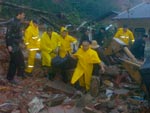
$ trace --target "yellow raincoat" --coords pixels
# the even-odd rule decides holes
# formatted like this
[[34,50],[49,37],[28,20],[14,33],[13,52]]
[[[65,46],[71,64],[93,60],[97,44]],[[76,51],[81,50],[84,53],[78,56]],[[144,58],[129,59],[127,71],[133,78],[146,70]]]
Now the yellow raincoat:
[[[68,51],[70,54],[71,50],[72,52],[71,43],[76,43],[77,41],[75,38],[67,34],[67,36],[63,38],[64,37],[60,36],[60,43],[61,45],[59,51],[59,57],[60,55],[63,59],[67,54]],[[63,27],[61,29],[61,33],[65,30],[67,29]]]
[[129,45],[129,42],[133,42],[132,43],[134,42],[134,37],[132,32],[131,32],[128,28],[126,32],[123,31],[123,28],[119,28],[117,32],[114,37],[119,39],[125,43],[125,44]]
[[55,57],[57,55],[54,53],[52,53],[52,51],[57,49],[58,46],[59,48],[60,44],[59,40],[60,36],[55,32],[52,32],[52,34],[50,38],[48,34],[46,33],[48,32],[45,32],[42,34],[41,41],[41,46],[42,60],[42,65],[45,66],[51,66],[51,59]]
[[37,50],[39,50],[40,46],[40,45],[39,30],[37,26],[34,26],[33,22],[31,21],[29,25],[25,31],[24,42],[26,46],[29,51],[27,66],[27,68],[25,70],[26,72],[31,73],[32,71],[33,70],[35,57]]
[[85,87],[86,87],[86,90],[89,90],[90,86],[91,78],[92,76],[93,64],[97,63],[101,63],[101,61],[98,56],[96,52],[97,51],[95,51],[90,48],[86,51],[85,52],[82,48],[78,48],[80,49],[73,55],[78,58],[78,60],[77,67],[76,67],[71,80],[71,84],[75,84],[79,79],[80,86]]

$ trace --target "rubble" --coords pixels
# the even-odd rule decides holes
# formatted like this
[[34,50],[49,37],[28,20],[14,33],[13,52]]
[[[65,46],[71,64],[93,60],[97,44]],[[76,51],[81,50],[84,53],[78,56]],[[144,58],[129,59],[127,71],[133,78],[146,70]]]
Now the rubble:
[[[141,110],[147,106],[147,101],[143,98],[143,94],[140,90],[137,84],[125,82],[126,83],[121,83],[120,87],[116,87],[115,85],[112,87],[108,86],[103,83],[99,90],[99,92],[97,96],[93,96],[88,93],[85,94],[64,83],[61,81],[55,80],[57,81],[50,81],[46,78],[36,77],[30,77],[26,79],[22,80],[21,78],[16,77],[17,80],[21,82],[19,86],[15,86],[10,84],[5,80],[5,76],[1,75],[0,80],[0,112],[7,113],[28,113],[30,110],[30,113],[47,113],[47,108],[51,113],[51,109],[55,111],[57,111],[56,108],[59,107],[59,111],[63,113],[64,113],[64,108],[66,111],[70,111],[73,113],[77,113],[72,111],[74,109],[78,109],[78,113],[84,113],[82,112],[89,113],[119,113],[122,109],[122,113],[140,113],[140,109]],[[40,109],[36,111],[35,112],[32,108],[31,110],[31,103],[33,103],[33,109],[37,107],[36,105],[40,105],[43,107],[38,107]],[[37,100],[35,103],[32,101],[36,99]],[[59,112],[52,112],[54,113],[58,113]],[[87,109],[90,108],[92,109]]]
[[32,101],[28,104],[29,108],[28,111],[31,113],[38,113],[42,108],[43,110],[44,106],[42,100],[36,97],[34,97]]
[[[69,84],[64,84],[61,80],[57,80],[51,81],[43,76],[43,71],[40,64],[40,60],[37,59],[33,73],[33,77],[27,77],[26,79],[22,79],[18,77],[14,78],[21,84],[17,85],[13,85],[9,83],[6,79],[6,72],[7,72],[9,56],[8,55],[5,46],[0,46],[1,50],[5,50],[0,52],[0,108],[0,113],[148,113],[150,110],[146,107],[148,107],[148,101],[144,97],[144,91],[140,90],[140,85],[135,83],[130,77],[127,73],[126,78],[121,80],[116,79],[117,76],[120,75],[120,69],[118,65],[109,66],[106,73],[100,77],[93,77],[94,82],[92,82],[91,86],[91,90],[85,94],[81,91],[79,91]],[[0,38],[0,44],[3,43],[3,38]],[[28,53],[24,51],[26,57]]]

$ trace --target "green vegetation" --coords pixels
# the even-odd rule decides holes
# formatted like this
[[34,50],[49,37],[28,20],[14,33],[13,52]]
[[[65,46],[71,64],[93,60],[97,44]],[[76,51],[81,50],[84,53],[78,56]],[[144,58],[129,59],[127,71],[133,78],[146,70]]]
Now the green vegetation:
[[[117,9],[121,9],[122,6],[119,4],[123,4],[128,5],[128,3],[124,1],[128,1],[126,0],[123,1],[123,2],[119,0],[4,0],[2,1],[7,2],[18,5],[19,6],[25,6],[31,8],[37,9],[41,11],[45,11],[49,13],[49,15],[42,14],[40,13],[36,13],[30,10],[25,10],[27,15],[27,17],[26,15],[27,20],[34,18],[36,18],[40,19],[45,22],[48,23],[56,28],[58,28],[63,25],[70,24],[75,25],[73,26],[78,26],[84,21],[92,22],[93,23],[97,26],[97,22],[96,24],[95,21],[98,21],[106,16],[107,16],[108,13]],[[5,6],[2,6],[0,15],[2,19],[3,18],[8,19],[14,16],[17,8]],[[131,4],[135,3],[135,1],[135,0],[127,0],[131,2]],[[98,27],[100,24],[100,26],[104,23],[98,23]],[[137,0],[136,1],[140,1],[141,0]],[[44,15],[44,19],[42,18]],[[46,17],[46,21],[45,19]]]
[[[13,3],[18,5],[30,7],[41,10],[42,11],[46,11],[52,14],[56,15],[61,14],[63,13],[66,19],[70,21],[69,22],[75,23],[76,24],[83,20],[88,19],[88,20],[92,20],[101,16],[108,12],[109,12],[115,8],[115,6],[113,0],[109,1],[111,0],[5,0],[5,2]],[[6,7],[2,7],[1,15],[4,17],[8,18],[9,16],[13,16],[14,13],[12,13],[16,11],[14,10],[16,9],[8,7],[4,6]],[[28,12],[29,14],[32,12]]]

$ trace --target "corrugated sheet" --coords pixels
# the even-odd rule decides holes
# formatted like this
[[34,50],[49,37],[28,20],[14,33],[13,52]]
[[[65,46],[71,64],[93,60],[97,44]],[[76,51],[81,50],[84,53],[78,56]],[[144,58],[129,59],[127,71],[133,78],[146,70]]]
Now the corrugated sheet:
[[150,18],[150,3],[149,3],[144,2],[132,8],[121,13],[117,16],[112,19],[135,19],[146,18]]

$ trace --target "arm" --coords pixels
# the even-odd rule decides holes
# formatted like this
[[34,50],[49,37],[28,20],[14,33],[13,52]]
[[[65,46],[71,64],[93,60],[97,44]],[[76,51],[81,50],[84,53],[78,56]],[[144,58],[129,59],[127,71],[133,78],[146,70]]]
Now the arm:
[[77,55],[73,54],[70,54],[70,57],[76,60],[77,59]]
[[79,54],[80,49],[78,49],[78,51],[74,54],[68,53],[71,55],[69,56],[76,60],[77,58],[78,60]]
[[9,31],[7,31],[6,36],[6,42],[7,48],[9,52],[12,52],[13,48],[12,49],[12,44],[13,40],[11,36]]
[[105,70],[103,62],[100,62],[99,65],[102,71],[103,74],[105,71]]
[[132,32],[130,32],[130,37],[129,37],[133,44],[134,40],[134,37]]
[[52,48],[49,47],[47,43],[49,40],[47,40],[49,37],[45,31],[42,35],[40,45],[41,45],[41,49],[42,51],[46,51],[47,53],[51,53],[52,52]]
[[32,35],[28,29],[29,28],[27,28],[24,35],[24,42],[26,46],[29,45],[29,41],[32,36]]
[[75,44],[76,42],[77,44],[77,39],[69,35],[70,37],[70,42]]
[[12,44],[13,46],[13,36],[12,38],[13,30],[12,29],[16,28],[12,26],[14,26],[14,19],[12,19],[9,24],[7,29],[6,36],[6,43],[8,51],[11,52],[13,51]]
[[120,30],[119,28],[114,37],[115,38],[119,38],[120,36]]

